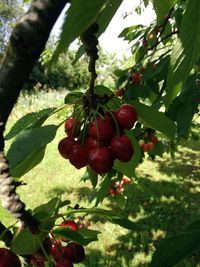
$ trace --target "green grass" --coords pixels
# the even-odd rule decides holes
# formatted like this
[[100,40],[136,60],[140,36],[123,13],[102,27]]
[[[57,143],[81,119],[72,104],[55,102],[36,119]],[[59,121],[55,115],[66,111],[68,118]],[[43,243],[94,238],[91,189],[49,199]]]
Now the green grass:
[[[137,168],[137,175],[132,185],[126,186],[124,196],[115,197],[108,197],[103,202],[101,207],[122,212],[135,222],[136,226],[143,229],[139,232],[129,231],[124,229],[119,226],[106,222],[100,216],[87,216],[85,220],[90,220],[91,224],[90,228],[96,230],[100,230],[99,242],[94,242],[86,247],[86,259],[84,263],[75,266],[86,267],[101,267],[105,266],[110,267],[116,266],[121,267],[143,267],[147,266],[155,249],[159,244],[160,240],[166,236],[170,236],[182,230],[187,226],[189,222],[199,218],[200,212],[200,167],[199,169],[200,157],[199,153],[200,147],[200,142],[190,141],[179,146],[179,149],[174,160],[167,155],[161,158],[156,158],[155,162],[146,158],[142,164]],[[69,199],[72,207],[77,203],[83,207],[91,207],[90,200],[93,194],[91,184],[87,182],[80,181],[81,176],[85,170],[78,171],[58,154],[57,147],[59,140],[65,136],[61,126],[54,141],[47,148],[44,160],[35,168],[24,176],[22,180],[28,184],[19,188],[18,191],[22,199],[26,204],[28,208],[33,208],[58,195],[62,195],[62,199]],[[31,98],[27,95],[21,96],[9,120],[8,128],[28,110],[33,111],[55,105],[61,104],[65,93],[52,92],[46,93],[43,92],[36,94]],[[193,267],[200,266],[200,253],[197,251],[194,255],[190,255],[182,262],[176,266],[183,267]],[[0,208],[0,220],[7,225],[13,224],[13,220],[5,209]],[[50,122],[59,123],[63,118],[63,111],[59,118],[57,115],[50,119]]]

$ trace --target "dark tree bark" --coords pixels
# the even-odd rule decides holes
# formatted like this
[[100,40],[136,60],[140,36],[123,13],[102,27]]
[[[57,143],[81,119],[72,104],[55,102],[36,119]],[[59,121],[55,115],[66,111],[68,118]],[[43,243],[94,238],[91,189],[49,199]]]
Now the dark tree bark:
[[[45,47],[47,41],[52,28],[62,10],[69,1],[65,0],[36,0],[32,5],[29,10],[21,20],[16,25],[11,35],[6,53],[2,61],[0,68],[0,194],[2,197],[2,204],[12,213],[15,218],[20,219],[23,225],[29,227],[32,232],[38,232],[38,222],[25,209],[25,205],[19,198],[16,192],[16,185],[9,173],[9,164],[3,153],[4,147],[4,139],[3,134],[8,117],[11,112],[16,101],[23,86],[27,80],[34,66]],[[2,224],[0,228],[0,232],[5,230]],[[10,235],[7,233],[8,242]]]

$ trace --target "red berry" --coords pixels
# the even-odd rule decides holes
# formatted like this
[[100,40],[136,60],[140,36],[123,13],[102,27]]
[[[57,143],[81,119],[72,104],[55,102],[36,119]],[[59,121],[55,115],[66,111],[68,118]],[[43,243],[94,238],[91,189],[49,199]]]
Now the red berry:
[[75,144],[72,148],[69,155],[69,159],[70,163],[78,169],[79,169],[86,166],[88,163],[88,159],[89,149],[87,145],[83,144]]
[[136,72],[132,74],[132,83],[135,84],[139,84],[141,81],[141,74],[138,72]]
[[117,194],[116,190],[114,189],[110,186],[109,185],[108,192],[111,196],[116,196]]
[[111,143],[111,148],[114,158],[118,159],[123,162],[129,162],[133,155],[133,149],[132,144],[130,140],[126,135],[122,135],[121,137],[117,136],[113,137]]
[[114,130],[114,128],[112,120],[109,115],[106,115],[104,118],[98,117],[91,123],[89,130],[89,135],[95,139],[98,140],[105,140],[109,139],[113,136]]
[[122,182],[120,183],[125,184],[132,184],[132,180],[129,178],[125,176],[122,178]]
[[63,260],[58,261],[55,266],[56,267],[73,267],[73,264],[69,261],[71,260],[65,259],[61,259]]
[[61,246],[53,245],[51,250],[51,254],[50,254],[53,258],[55,261],[59,261],[62,257],[61,250],[62,252],[62,246],[60,245]]
[[80,132],[80,123],[77,119],[72,117],[73,118],[71,118],[66,121],[64,126],[65,130],[65,131],[69,137],[74,138],[78,137]]
[[122,97],[124,94],[124,88],[120,88],[122,89],[117,89],[115,93],[115,96],[120,97]]
[[158,142],[158,138],[156,136],[152,135],[150,138],[153,143],[156,144]]
[[95,139],[92,137],[90,136],[86,138],[85,143],[89,148],[90,149],[101,147],[105,146],[107,145],[105,141],[99,141],[99,142]]
[[64,158],[68,159],[69,157],[69,155],[74,144],[75,146],[76,142],[72,139],[70,137],[66,137],[61,140],[60,141],[58,145],[58,148],[59,152],[63,158]]
[[31,256],[31,264],[35,267],[44,267],[45,261],[45,259],[43,258],[32,255]]
[[114,161],[111,149],[104,147],[100,147],[102,148],[91,149],[89,154],[89,158],[88,162],[90,166],[93,171],[99,174],[103,174],[109,172],[111,169],[113,165]]
[[63,221],[60,225],[61,226],[67,227],[75,231],[78,231],[78,225],[72,220],[65,220],[67,221]]
[[155,144],[154,142],[150,142],[148,143],[150,148],[148,149],[152,150],[154,148]]
[[113,112],[114,115],[120,128],[125,129],[131,129],[136,121],[137,121],[138,117],[136,109],[131,105],[129,104],[125,104],[121,106],[120,107],[120,108]]
[[145,143],[142,148],[143,148],[144,151],[147,152],[151,150],[151,145],[149,143]]
[[67,245],[67,246],[63,248],[62,253],[62,257],[65,258],[69,259],[71,262],[75,263],[79,263],[84,261],[85,257],[85,251],[82,245],[72,242]]
[[8,249],[6,248],[0,248],[0,267],[21,267],[21,264],[19,259],[17,255]]
[[119,185],[116,189],[116,193],[118,194],[122,194],[120,193],[124,192],[124,188],[123,185]]

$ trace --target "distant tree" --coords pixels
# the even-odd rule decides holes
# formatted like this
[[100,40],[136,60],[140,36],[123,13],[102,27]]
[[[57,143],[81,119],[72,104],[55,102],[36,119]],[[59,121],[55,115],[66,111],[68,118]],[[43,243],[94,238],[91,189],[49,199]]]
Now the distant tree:
[[5,49],[7,46],[10,34],[11,34],[12,29],[14,26],[16,22],[21,16],[23,13],[23,8],[21,7],[23,3],[21,1],[17,0],[1,0],[0,5],[0,56],[5,50]]

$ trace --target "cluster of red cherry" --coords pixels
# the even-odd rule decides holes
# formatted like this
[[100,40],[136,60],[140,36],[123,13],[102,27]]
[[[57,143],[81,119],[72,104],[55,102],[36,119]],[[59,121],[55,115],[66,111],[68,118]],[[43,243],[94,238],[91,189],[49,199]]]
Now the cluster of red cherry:
[[[81,130],[81,123],[76,118],[72,117],[65,122],[65,131],[67,136],[59,142],[58,149],[62,157],[69,159],[70,163],[78,169],[89,165],[92,170],[98,174],[104,174],[110,171],[114,163],[114,160],[117,159],[122,162],[127,162],[131,160],[134,152],[131,141],[124,133],[124,129],[131,129],[138,118],[136,109],[131,104],[124,104],[112,112],[107,112],[102,115],[101,114],[94,118],[88,125]],[[85,128],[87,129],[86,137],[81,141]]]
[[110,185],[108,189],[108,194],[112,196],[116,196],[123,193],[124,191],[124,185],[128,184],[132,184],[132,180],[129,178],[125,176],[124,176],[121,181],[115,181],[113,180]]
[[[83,262],[85,258],[85,251],[83,246],[77,243],[73,242],[69,242],[69,240],[67,240],[61,237],[59,240],[55,239],[53,235],[52,234],[53,239],[52,237],[49,244],[49,242],[46,243],[45,248],[46,252],[52,257],[54,263],[55,263],[54,267],[73,267],[73,264]],[[45,265],[45,260],[44,256],[39,253],[34,254],[36,255],[31,256],[31,264],[35,267],[44,267]],[[60,225],[60,227],[67,227],[75,231],[78,231],[78,225],[72,220],[64,220]],[[63,246],[63,242],[68,244]],[[47,242],[49,239],[48,237]]]
[[147,133],[145,137],[144,135],[144,139],[140,139],[138,142],[139,145],[144,152],[148,152],[152,150],[155,146],[155,145],[158,141],[158,138],[153,134],[151,134],[147,135]]
[[[43,242],[43,246],[45,250],[47,255],[51,256],[53,261],[52,266],[57,267],[73,267],[73,263],[79,263],[85,260],[85,251],[83,246],[77,243],[73,242],[68,242],[70,241],[63,238],[56,240],[52,235],[50,239],[49,235]],[[15,253],[10,250],[6,248],[0,248],[0,267],[21,267],[21,263],[19,257]],[[30,256],[30,261],[32,266],[37,267],[44,267],[47,260],[42,250],[40,248],[35,254]],[[60,227],[66,227],[70,228],[75,231],[78,231],[78,224],[71,220],[64,220],[60,225]],[[62,245],[63,242],[68,243],[66,246]]]

